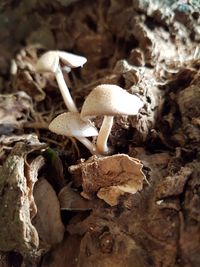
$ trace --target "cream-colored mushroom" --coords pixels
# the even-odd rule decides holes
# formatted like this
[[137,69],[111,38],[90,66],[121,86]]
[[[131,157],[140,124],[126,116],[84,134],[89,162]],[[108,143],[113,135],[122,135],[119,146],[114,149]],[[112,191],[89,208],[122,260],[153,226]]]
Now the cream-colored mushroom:
[[120,87],[116,85],[107,84],[103,84],[94,88],[86,98],[82,108],[81,115],[82,119],[89,119],[98,116],[104,116],[103,122],[97,139],[97,151],[101,154],[105,154],[109,153],[109,148],[108,150],[107,142],[113,123],[113,116],[120,115],[136,115],[141,107],[143,106],[143,102],[135,95],[129,93]]
[[60,135],[64,135],[70,137],[74,137],[78,140],[89,149],[92,154],[95,154],[96,150],[96,147],[85,137],[97,136],[98,132],[96,128],[94,127],[90,121],[84,121],[80,118],[80,114],[76,112],[66,112],[68,113],[63,113],[59,115],[55,118],[53,120],[50,124],[49,126],[49,130],[55,133]]
[[70,112],[76,112],[78,111],[76,106],[72,98],[63,76],[60,64],[60,60],[61,61],[67,66],[69,70],[72,68],[81,67],[86,63],[87,59],[84,57],[76,55],[62,51],[48,51],[40,57],[36,65],[36,71],[39,72],[50,72],[54,73],[63,98],[66,105]]

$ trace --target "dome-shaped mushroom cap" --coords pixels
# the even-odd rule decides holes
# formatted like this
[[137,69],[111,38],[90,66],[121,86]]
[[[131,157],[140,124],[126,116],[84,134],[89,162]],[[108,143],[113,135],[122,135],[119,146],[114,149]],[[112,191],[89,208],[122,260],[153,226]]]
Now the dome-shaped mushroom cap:
[[36,71],[39,72],[56,72],[56,71],[58,67],[59,61],[59,57],[57,52],[55,51],[49,51],[45,53],[38,59],[38,61],[36,65]]
[[75,112],[68,112],[59,115],[51,122],[49,126],[49,130],[57,134],[68,136],[81,137],[97,136],[98,132],[96,128],[88,121],[84,121],[80,118],[80,114]]
[[94,88],[87,97],[83,105],[81,113],[81,117],[85,119],[85,118],[89,118],[97,116],[108,115],[106,116],[125,115],[136,115],[141,107],[143,106],[143,102],[135,95],[129,93],[120,87],[116,85],[107,84],[103,84]]
[[56,72],[58,67],[59,61],[60,60],[70,68],[82,67],[87,61],[88,60],[84,57],[80,56],[70,53],[57,50],[59,51],[49,51],[43,54],[39,59],[36,65],[36,71],[41,72]]

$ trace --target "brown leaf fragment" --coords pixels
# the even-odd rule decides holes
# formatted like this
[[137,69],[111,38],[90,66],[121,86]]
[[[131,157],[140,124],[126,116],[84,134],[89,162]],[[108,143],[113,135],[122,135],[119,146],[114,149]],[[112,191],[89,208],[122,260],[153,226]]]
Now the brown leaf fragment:
[[60,210],[60,206],[55,192],[52,187],[45,178],[39,180],[35,185],[34,190],[34,198],[37,208],[37,213],[33,220],[33,223],[37,230],[40,238],[41,242],[40,246],[45,248],[56,244],[61,242],[63,238],[64,232],[64,227],[61,221]]
[[[48,146],[44,143],[40,143],[37,136],[34,134],[24,134],[22,135],[8,135],[10,136],[2,135],[0,138],[0,162],[4,162],[4,161],[10,153],[15,154],[25,153],[26,154],[31,153],[29,152],[40,150],[47,147]],[[18,143],[16,146],[15,144],[18,142]],[[15,149],[14,147],[15,145]],[[13,150],[14,148],[14,152]]]
[[62,188],[58,195],[59,203],[60,201],[60,206],[61,210],[65,210],[80,211],[91,210],[92,208],[92,204],[79,195],[79,193],[74,191],[70,186],[71,185],[69,185]]
[[137,192],[138,190],[142,190],[143,186],[143,180],[146,178],[141,170],[143,165],[141,163],[138,159],[132,158],[124,154],[120,154],[116,155],[110,156],[103,158],[91,157],[89,161],[82,163],[76,166],[71,166],[70,169],[73,174],[73,169],[77,174],[77,169],[80,169],[82,178],[83,196],[90,199],[96,194],[106,202],[111,205],[116,205],[118,196],[122,195],[126,192],[133,194]]
[[5,146],[3,145],[8,146],[12,146],[17,142],[21,142],[19,141],[26,143],[28,143],[31,147],[31,144],[36,143],[34,144],[38,144],[38,148],[40,143],[41,147],[41,149],[44,144],[43,142],[43,144],[38,141],[38,137],[34,134],[22,134],[20,135],[8,135],[10,136],[2,135],[0,138],[0,145]]
[[130,181],[126,183],[127,184],[116,186],[111,186],[107,188],[102,188],[98,191],[97,196],[101,199],[102,199],[106,202],[111,206],[117,205],[118,203],[118,198],[126,193],[134,194],[142,189],[142,185],[141,184],[141,188],[136,186],[135,181]]
[[124,194],[126,192],[121,191],[118,187],[119,186],[111,186],[107,188],[101,188],[98,192],[97,194],[98,198],[102,199],[106,202],[111,206],[117,205],[118,204],[118,200],[119,196]]
[[182,167],[178,173],[172,176],[169,176],[162,180],[160,185],[158,186],[156,195],[159,199],[168,197],[172,196],[176,196],[182,193],[185,185],[190,176],[192,172],[192,169],[188,167]]
[[[15,91],[21,90],[25,92],[30,96],[37,102],[43,101],[45,99],[46,95],[45,91],[56,87],[56,84],[54,80],[54,76],[50,73],[45,74],[41,75],[35,72],[35,66],[37,62],[38,58],[37,54],[38,50],[42,48],[42,44],[33,44],[34,40],[33,39],[32,45],[28,45],[20,50],[16,56],[16,58],[12,60],[11,68],[11,72],[12,76],[11,79],[12,85]],[[37,34],[39,33],[39,35],[43,32],[39,29],[34,32],[30,33],[30,36],[28,37],[28,41],[32,39],[39,38],[41,42],[45,38],[41,39]],[[51,39],[51,33],[47,29],[47,33],[46,37]]]
[[145,65],[144,56],[143,52],[138,48],[136,49],[132,49],[130,53],[129,62],[134,65],[138,66],[142,66],[143,67]]
[[200,102],[200,87],[197,85],[192,85],[183,90],[178,94],[178,103],[182,117],[186,117],[189,119],[198,118],[200,115],[200,108],[199,110]]
[[28,115],[32,104],[31,103],[31,99],[26,93],[21,91],[21,92],[16,93],[12,94],[0,95],[0,134],[6,134],[11,133],[14,129],[22,127],[22,124],[27,121]]

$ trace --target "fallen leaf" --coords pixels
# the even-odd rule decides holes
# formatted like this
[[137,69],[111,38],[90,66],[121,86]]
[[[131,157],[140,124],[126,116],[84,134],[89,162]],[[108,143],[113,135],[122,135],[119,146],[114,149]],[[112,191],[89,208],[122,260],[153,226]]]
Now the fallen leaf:
[[42,178],[35,184],[34,191],[34,198],[37,208],[37,213],[33,220],[33,223],[38,232],[41,241],[40,246],[47,248],[61,242],[63,238],[64,234],[64,227],[61,220],[60,207],[58,199],[54,190],[51,186],[46,179]]
[[189,119],[198,118],[200,115],[199,107],[200,103],[200,89],[199,85],[191,85],[183,90],[177,95],[179,108],[181,113],[182,117],[186,117]]
[[76,175],[81,173],[82,184],[83,190],[82,195],[86,198],[92,198],[95,194],[109,204],[116,205],[118,197],[126,192],[133,194],[142,189],[143,185],[143,181],[145,177],[141,169],[143,165],[141,163],[138,159],[132,158],[127,155],[123,154],[114,155],[102,158],[98,158],[94,156],[87,161],[80,164],[76,166],[71,166],[70,169],[71,173]]
[[120,196],[126,193],[134,194],[138,191],[142,190],[142,184],[139,186],[138,184],[137,186],[135,182],[130,181],[124,185],[115,186],[111,186],[107,188],[102,188],[98,191],[97,196],[101,199],[102,199],[106,202],[111,206],[117,205],[119,196]]
[[[37,62],[38,58],[37,52],[42,46],[42,44],[33,44],[28,45],[20,50],[11,64],[11,70],[12,78],[11,76],[12,85],[15,91],[19,91],[20,90],[26,92],[30,96],[37,102],[43,101],[45,99],[46,95],[45,91],[56,87],[56,83],[54,79],[54,75],[51,73],[47,73],[43,75],[39,75],[39,74],[35,72],[35,66]],[[29,39],[37,37],[38,39],[37,31],[30,33]],[[42,33],[39,28],[38,33],[40,34]],[[47,34],[48,36],[48,31]]]
[[23,123],[27,121],[28,116],[32,103],[31,104],[31,99],[26,93],[21,91],[13,94],[1,95],[0,96],[0,134],[7,134],[13,132],[14,129],[22,127]]
[[159,185],[157,189],[157,193],[156,194],[159,199],[168,197],[172,196],[176,196],[181,194],[183,192],[184,188],[184,187],[192,172],[192,169],[188,167],[182,167],[179,172],[172,176],[169,176],[163,179]]
[[70,186],[71,185],[69,185],[62,188],[58,195],[59,203],[60,201],[60,206],[61,210],[80,211],[82,211],[91,210],[92,208],[91,202],[88,201],[81,197],[79,193],[74,191]]

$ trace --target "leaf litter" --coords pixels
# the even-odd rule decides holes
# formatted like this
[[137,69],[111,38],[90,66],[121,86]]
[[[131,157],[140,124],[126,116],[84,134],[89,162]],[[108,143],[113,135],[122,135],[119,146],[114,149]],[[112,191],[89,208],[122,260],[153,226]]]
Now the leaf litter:
[[[8,33],[17,32],[11,28],[18,23],[18,33],[9,39],[1,25],[1,50],[5,52],[0,58],[0,129],[2,134],[0,138],[1,206],[1,228],[0,237],[1,262],[6,266],[11,266],[12,259],[16,257],[25,266],[134,266],[200,266],[199,217],[199,108],[199,8],[197,1],[183,3],[172,1],[133,1],[117,1],[97,1],[93,3],[76,1],[60,1],[48,4],[49,9],[42,3],[31,1],[25,5],[17,3],[2,4],[2,17],[6,17]],[[53,76],[49,74],[42,75],[35,73],[35,65],[39,56],[49,49],[61,49],[75,52],[88,58],[88,62],[84,68],[72,71],[69,76],[69,85],[72,95],[80,109],[85,98],[93,87],[101,83],[113,83],[121,86],[129,92],[138,94],[145,104],[137,116],[116,118],[109,140],[114,155],[101,158],[88,158],[89,154],[80,144],[60,136],[56,136],[48,131],[48,125],[55,116],[66,111]],[[25,28],[20,16],[27,20],[31,9],[32,18]],[[101,120],[97,117],[94,122],[98,128],[101,124]],[[9,5],[13,6],[13,16],[9,14]],[[67,221],[62,216],[63,209],[66,213]],[[43,36],[40,44],[38,44],[39,36]],[[8,60],[11,60],[10,74]],[[46,144],[40,143],[36,137]]]

